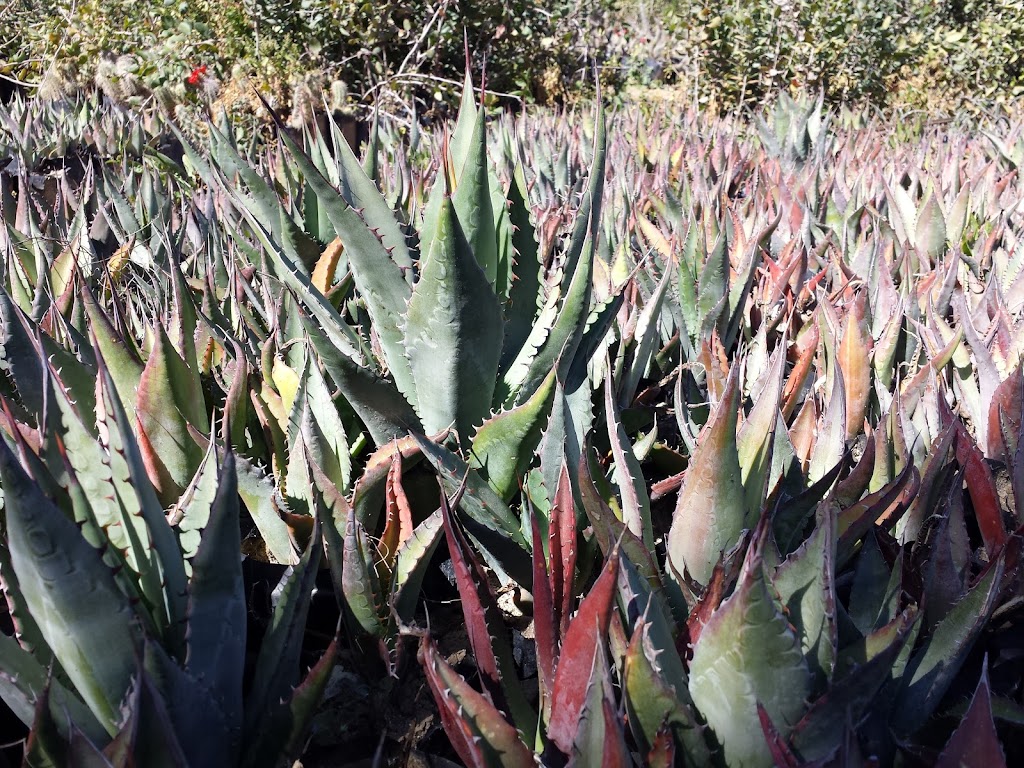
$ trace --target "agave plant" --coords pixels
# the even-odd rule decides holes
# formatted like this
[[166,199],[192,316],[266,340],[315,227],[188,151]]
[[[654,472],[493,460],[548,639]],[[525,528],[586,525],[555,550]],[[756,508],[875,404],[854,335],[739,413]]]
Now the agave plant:
[[25,758],[31,762],[66,765],[277,765],[281,756],[300,753],[304,732],[334,662],[335,644],[297,687],[304,624],[321,550],[317,531],[304,557],[288,577],[262,645],[249,694],[243,698],[247,613],[239,551],[239,500],[233,453],[218,454],[214,441],[178,505],[179,521],[173,528],[164,515],[138,443],[107,368],[98,357],[98,440],[85,428],[56,371],[47,371],[46,392],[56,414],[37,455],[8,409],[12,446],[6,434],[0,449],[0,474],[4,503],[3,589],[18,634],[5,638],[0,659],[4,674],[3,698],[32,730]]

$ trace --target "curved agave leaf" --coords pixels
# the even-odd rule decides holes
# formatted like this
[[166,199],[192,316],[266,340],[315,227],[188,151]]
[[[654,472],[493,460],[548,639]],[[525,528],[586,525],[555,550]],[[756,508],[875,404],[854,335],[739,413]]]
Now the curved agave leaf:
[[421,267],[421,274],[410,300],[405,324],[406,350],[416,388],[418,412],[427,432],[432,434],[453,426],[466,440],[489,412],[498,370],[503,323],[501,309],[491,284],[475,259],[450,200],[445,198],[440,209],[436,236]]
[[723,553],[735,544],[748,519],[746,504],[736,442],[736,428],[739,406],[738,365],[734,364],[722,398],[704,433],[690,464],[679,494],[668,539],[668,560],[674,570],[682,575],[684,570],[701,584],[708,583],[713,569]]
[[475,433],[470,451],[470,466],[477,470],[501,498],[507,502],[518,489],[519,479],[525,476],[541,440],[543,427],[550,413],[555,391],[555,371],[552,371],[538,390],[525,403],[510,410],[499,413],[485,421]]
[[762,705],[784,737],[803,711],[811,685],[811,675],[800,649],[800,642],[783,613],[783,607],[770,589],[765,577],[762,552],[764,532],[756,532],[735,592],[713,613],[696,644],[690,668],[689,688],[693,700],[722,745],[726,762],[732,766],[772,766],[772,759],[760,730],[749,726],[757,721],[757,706]]
[[242,689],[245,654],[247,613],[238,543],[240,539],[237,479],[234,456],[229,450],[219,468],[214,458],[210,467],[216,474],[216,494],[208,511],[208,517],[197,552],[192,562],[192,576],[189,587],[186,671],[212,692],[225,716],[227,728],[237,736],[242,724]]
[[28,608],[39,623],[40,631],[64,670],[100,723],[110,735],[116,733],[121,702],[131,683],[138,639],[134,627],[134,612],[99,553],[85,540],[74,523],[52,504],[26,474],[4,441],[0,441],[0,483],[3,487],[6,524],[12,564]]

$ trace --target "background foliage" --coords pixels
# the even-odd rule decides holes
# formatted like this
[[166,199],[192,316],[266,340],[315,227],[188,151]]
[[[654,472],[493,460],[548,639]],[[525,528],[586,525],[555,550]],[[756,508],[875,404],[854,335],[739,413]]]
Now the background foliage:
[[1018,42],[1024,34],[1024,6],[1014,0],[725,0],[560,0],[550,3],[533,0],[435,0],[418,4],[403,0],[242,0],[142,3],[120,0],[9,0],[0,10],[0,74],[11,81],[39,86],[43,95],[58,96],[82,84],[94,84],[119,101],[155,96],[180,102],[190,96],[186,78],[195,67],[208,64],[211,93],[223,82],[232,106],[231,83],[256,82],[271,99],[301,101],[305,86],[316,90],[330,85],[334,101],[366,102],[383,89],[428,106],[448,98],[464,67],[464,34],[478,68],[486,58],[489,90],[545,102],[560,101],[586,91],[588,62],[598,62],[604,83],[613,88],[678,86],[706,106],[726,108],[763,102],[781,89],[823,91],[829,101],[862,101],[935,110],[976,109],[1009,102],[1024,94],[1024,67]]

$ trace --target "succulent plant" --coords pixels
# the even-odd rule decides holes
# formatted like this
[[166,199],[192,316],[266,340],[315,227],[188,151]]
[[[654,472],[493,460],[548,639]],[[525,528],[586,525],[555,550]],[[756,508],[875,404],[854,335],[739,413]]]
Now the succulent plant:
[[[413,636],[453,754],[468,764],[635,762],[752,765],[844,764],[862,757],[956,764],[975,737],[994,761],[1015,754],[1013,723],[1020,720],[1017,604],[1024,482],[1021,431],[1022,208],[1014,175],[1017,128],[983,137],[946,125],[916,131],[785,101],[759,127],[697,113],[488,116],[469,87],[451,133],[380,119],[361,159],[332,119],[269,141],[225,120],[179,127],[89,105],[0,107],[7,130],[0,173],[0,394],[6,407],[0,465],[5,514],[0,572],[18,634],[0,643],[0,693],[34,730],[29,749],[53,762],[163,750],[171,764],[276,762],[295,755],[338,646],[299,685],[298,649],[315,571],[328,565],[344,636],[366,675],[407,675]],[[245,638],[237,590],[240,553],[291,568],[249,695],[241,698],[238,668],[214,662]],[[443,560],[461,596],[472,667],[451,664],[428,625],[421,592]],[[181,736],[200,715],[220,729],[207,750]],[[47,164],[75,141],[83,145],[81,165],[57,170]],[[538,672],[521,673],[531,634]]]

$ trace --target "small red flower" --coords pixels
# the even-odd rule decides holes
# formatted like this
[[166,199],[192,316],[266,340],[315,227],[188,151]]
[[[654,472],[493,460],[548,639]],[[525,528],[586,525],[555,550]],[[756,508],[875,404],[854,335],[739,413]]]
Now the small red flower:
[[198,85],[206,74],[207,70],[207,65],[202,65],[192,70],[186,81],[188,84],[194,86]]

